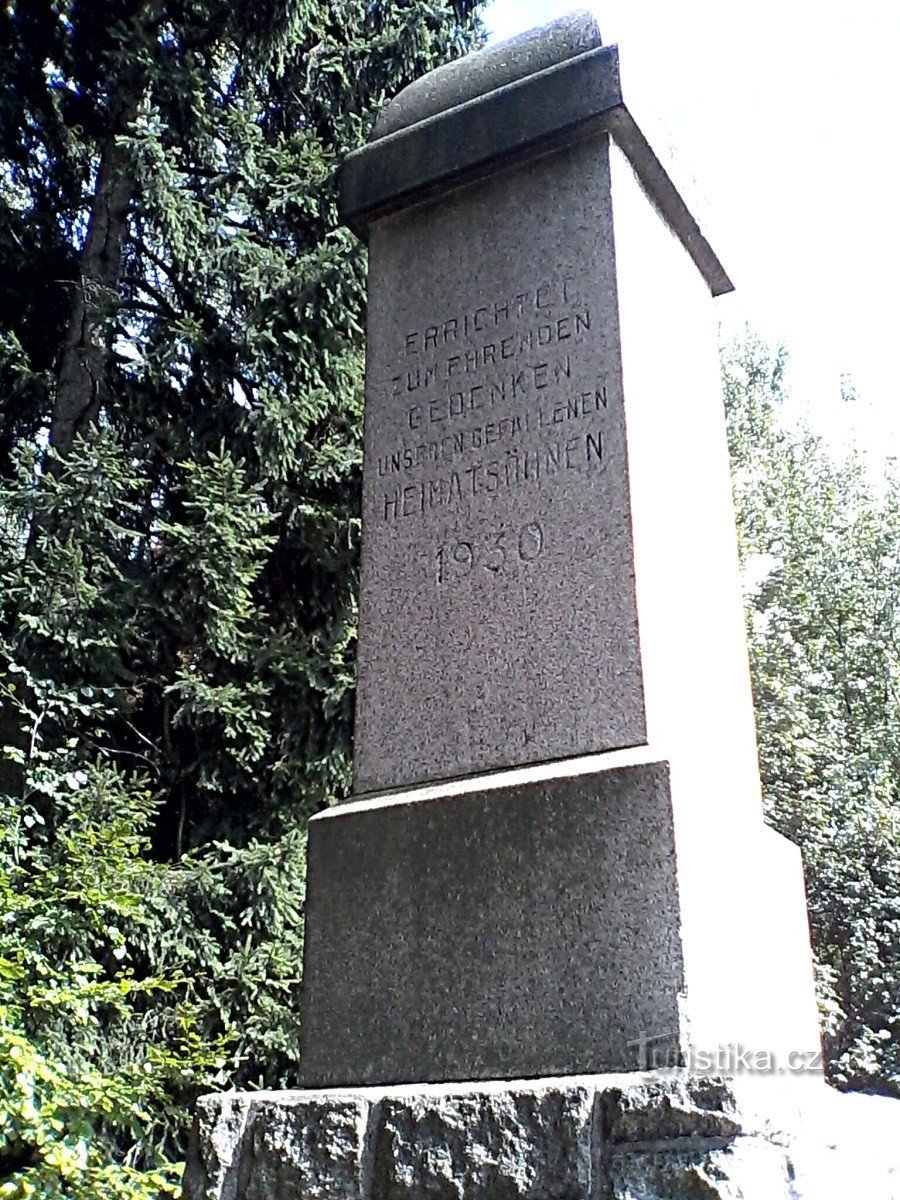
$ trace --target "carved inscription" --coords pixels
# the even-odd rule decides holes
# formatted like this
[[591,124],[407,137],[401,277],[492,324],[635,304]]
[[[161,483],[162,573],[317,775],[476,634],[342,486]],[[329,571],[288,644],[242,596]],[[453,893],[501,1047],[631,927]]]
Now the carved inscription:
[[[603,419],[610,402],[606,379],[596,377],[594,340],[598,337],[595,314],[570,278],[544,281],[512,296],[493,297],[466,311],[454,312],[406,332],[397,348],[394,371],[373,385],[384,390],[394,422],[379,430],[373,450],[375,495],[373,518],[386,523],[440,520],[441,514],[459,514],[464,520],[495,496],[554,486],[558,479],[599,470],[607,450]],[[541,554],[547,533],[535,520],[519,528],[503,527],[493,541],[483,533],[436,547],[434,563],[435,580],[440,587],[481,572],[498,573],[515,560],[525,564]]]
[[536,561],[543,551],[545,537],[543,528],[538,521],[530,521],[514,532],[503,526],[478,544],[465,540],[460,540],[451,545],[443,545],[438,548],[435,558],[437,584],[443,585],[467,578],[474,570],[479,569],[495,574],[503,570],[508,561],[517,558],[519,562],[526,564]]

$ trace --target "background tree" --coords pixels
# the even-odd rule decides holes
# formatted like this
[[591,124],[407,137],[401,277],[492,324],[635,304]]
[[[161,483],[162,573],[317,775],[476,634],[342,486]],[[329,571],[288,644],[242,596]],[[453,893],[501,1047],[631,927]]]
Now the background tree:
[[[29,1103],[0,1133],[0,1195],[96,1188],[96,1154],[138,1172],[177,1154],[187,1100],[196,1086],[288,1082],[298,1057],[296,1000],[302,944],[303,834],[307,817],[346,789],[351,735],[364,311],[364,251],[336,221],[334,175],[342,156],[366,137],[377,108],[413,78],[470,47],[478,36],[474,0],[228,0],[12,0],[0,10],[0,728],[3,879],[29,882],[44,908],[15,907],[22,889],[9,890],[9,921],[22,932],[2,953],[28,1002],[7,1005],[10,1032],[51,1082],[74,1074],[97,1083],[84,1120],[22,1076]],[[110,1103],[155,1057],[170,1063],[159,1086],[128,1093],[153,1119],[116,1122]],[[49,971],[65,996],[54,1009],[45,998]],[[141,1183],[120,1176],[108,1184],[116,1196]]]
[[748,626],[767,819],[803,850],[829,1075],[837,1085],[900,1093],[900,601],[900,476],[893,460],[878,474],[854,448],[835,447],[784,415],[786,356],[749,337],[724,355],[724,380],[741,550],[747,584]]

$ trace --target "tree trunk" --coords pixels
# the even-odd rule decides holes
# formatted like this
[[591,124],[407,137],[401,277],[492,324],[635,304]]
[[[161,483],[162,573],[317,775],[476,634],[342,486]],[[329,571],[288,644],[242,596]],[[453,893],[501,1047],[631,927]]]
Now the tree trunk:
[[64,459],[71,451],[75,437],[96,421],[104,400],[112,340],[113,318],[118,306],[124,242],[127,230],[128,210],[137,184],[128,150],[116,142],[135,119],[147,81],[142,71],[140,77],[130,80],[113,105],[109,133],[102,150],[87,236],[81,255],[78,280],[75,285],[72,311],[60,362],[56,396],[51,418],[50,445]]

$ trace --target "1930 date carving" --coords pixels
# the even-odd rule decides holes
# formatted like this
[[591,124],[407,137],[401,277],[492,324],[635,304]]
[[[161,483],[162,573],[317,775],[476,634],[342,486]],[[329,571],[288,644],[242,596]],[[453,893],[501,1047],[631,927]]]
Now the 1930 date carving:
[[513,561],[529,564],[539,558],[544,549],[545,537],[543,528],[539,522],[533,521],[525,524],[517,531],[504,528],[477,542],[462,540],[438,548],[435,557],[436,582],[440,586],[460,581],[481,570],[496,575]]

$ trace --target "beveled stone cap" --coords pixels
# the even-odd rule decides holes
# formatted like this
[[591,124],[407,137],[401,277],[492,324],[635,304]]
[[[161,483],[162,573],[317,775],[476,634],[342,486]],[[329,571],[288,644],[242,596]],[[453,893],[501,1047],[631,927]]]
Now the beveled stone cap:
[[598,25],[589,13],[581,11],[436,69],[402,91],[378,117],[370,142],[346,156],[338,176],[339,218],[365,241],[370,222],[487,176],[493,172],[563,148],[569,143],[604,131],[610,134],[625,154],[652,204],[688,251],[714,296],[732,291],[734,286],[666,171],[650,147],[623,101],[617,46],[601,46]]
[[370,141],[376,140],[490,92],[547,69],[602,46],[600,31],[594,15],[581,9],[551,23],[489,46],[435,69],[403,89],[381,112],[376,120]]

